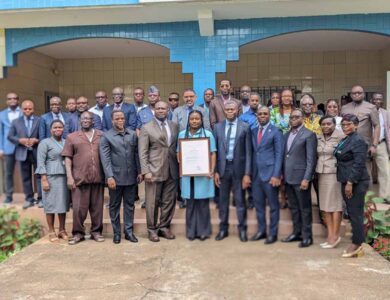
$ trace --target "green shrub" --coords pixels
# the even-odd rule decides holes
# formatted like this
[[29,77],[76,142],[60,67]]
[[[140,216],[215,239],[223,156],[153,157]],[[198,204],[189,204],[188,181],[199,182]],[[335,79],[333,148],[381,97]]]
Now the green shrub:
[[38,240],[41,236],[42,228],[40,224],[37,220],[29,219],[26,218],[19,222],[20,214],[13,208],[0,208],[0,262],[6,259],[10,255],[19,250],[33,243]]

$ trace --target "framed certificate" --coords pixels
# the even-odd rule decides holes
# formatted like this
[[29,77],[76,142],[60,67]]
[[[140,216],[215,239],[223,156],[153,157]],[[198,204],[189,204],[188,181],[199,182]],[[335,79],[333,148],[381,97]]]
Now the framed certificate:
[[197,138],[195,139],[179,139],[180,161],[180,176],[208,176],[211,170],[210,149],[210,143],[209,138]]

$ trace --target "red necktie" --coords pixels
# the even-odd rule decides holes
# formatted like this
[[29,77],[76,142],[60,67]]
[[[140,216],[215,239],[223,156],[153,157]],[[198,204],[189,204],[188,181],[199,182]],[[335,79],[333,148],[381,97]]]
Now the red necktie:
[[262,128],[261,126],[258,132],[258,137],[257,138],[258,146],[260,144],[263,136],[263,132],[262,134],[263,130],[263,126]]

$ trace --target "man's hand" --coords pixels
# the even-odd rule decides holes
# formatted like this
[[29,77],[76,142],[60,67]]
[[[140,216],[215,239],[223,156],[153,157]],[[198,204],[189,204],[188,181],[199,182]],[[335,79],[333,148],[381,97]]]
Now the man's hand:
[[32,146],[39,143],[39,139],[35,138],[31,138],[29,139],[31,146]]
[[309,181],[304,179],[304,180],[301,181],[300,189],[303,190],[307,190],[309,186]]
[[144,175],[140,174],[137,176],[137,182],[138,184],[142,183],[142,182],[144,179]]
[[370,146],[368,151],[370,155],[370,156],[374,156],[377,150],[376,147],[372,146]]
[[269,180],[269,184],[273,187],[279,187],[281,183],[281,182],[280,178],[276,177],[271,177],[270,182]]
[[75,182],[73,176],[72,178],[71,176],[67,178],[67,185],[68,189],[73,190],[76,188]]
[[214,175],[214,179],[215,185],[219,188],[221,183],[220,178],[220,176],[218,172],[217,171]]
[[353,184],[349,182],[348,181],[345,187],[345,194],[348,199],[352,198],[353,194]]
[[0,159],[4,159],[4,152],[2,151],[0,151]]
[[116,188],[116,182],[114,178],[112,177],[111,177],[107,179],[107,184],[109,189],[115,190]]
[[26,147],[30,147],[29,144],[29,139],[27,138],[20,138],[19,141],[19,143],[25,146]]
[[250,176],[246,175],[245,174],[242,180],[242,189],[245,190],[251,185],[251,181]]
[[154,182],[154,179],[152,173],[148,172],[150,173],[146,173],[144,177],[145,181],[150,183]]

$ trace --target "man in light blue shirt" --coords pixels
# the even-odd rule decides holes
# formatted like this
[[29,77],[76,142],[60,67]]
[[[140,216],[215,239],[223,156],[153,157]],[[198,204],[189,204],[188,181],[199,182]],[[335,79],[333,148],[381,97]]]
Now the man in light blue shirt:
[[21,116],[21,111],[19,105],[19,96],[15,93],[7,93],[6,98],[7,108],[0,112],[0,159],[4,160],[5,189],[6,197],[4,203],[12,203],[13,187],[13,175],[16,162],[14,153],[15,151],[15,145],[9,141],[7,137],[11,126],[12,121],[16,119]]
[[242,112],[243,114],[250,110],[249,100],[251,92],[251,87],[248,85],[243,85],[240,89],[240,99],[242,103]]

